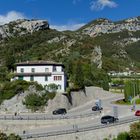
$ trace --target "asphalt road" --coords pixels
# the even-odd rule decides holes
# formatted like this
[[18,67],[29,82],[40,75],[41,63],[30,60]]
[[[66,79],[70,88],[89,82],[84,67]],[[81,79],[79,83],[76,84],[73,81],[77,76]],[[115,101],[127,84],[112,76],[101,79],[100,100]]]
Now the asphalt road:
[[[115,105],[112,103],[115,99],[116,100],[123,98],[123,95],[119,94],[114,94],[115,96],[102,99],[102,104],[103,110],[101,113],[97,112],[93,112],[91,108],[95,105],[95,101],[91,101],[87,103],[82,106],[75,108],[69,111],[68,112],[65,116],[63,115],[62,115],[42,114],[20,114],[16,116],[13,115],[15,114],[7,115],[0,115],[0,119],[4,119],[6,122],[6,119],[19,119],[23,121],[26,120],[36,120],[57,119],[64,119],[65,122],[67,120],[65,119],[70,119],[69,123],[64,124],[66,125],[57,126],[53,126],[55,125],[45,128],[38,128],[30,130],[25,130],[26,132],[26,134],[36,134],[44,132],[45,133],[60,131],[60,130],[64,131],[72,129],[83,128],[94,126],[101,125],[100,120],[100,118],[104,115],[113,115],[113,106],[117,106],[118,108],[118,116],[119,120],[124,120],[128,118],[134,118],[134,112],[131,111],[131,106],[121,105]],[[76,119],[79,118],[85,118],[85,120],[80,122],[76,123]],[[18,134],[23,135],[23,131]],[[86,117],[88,117],[91,119],[86,119]],[[137,106],[137,110],[139,107],[140,106]]]

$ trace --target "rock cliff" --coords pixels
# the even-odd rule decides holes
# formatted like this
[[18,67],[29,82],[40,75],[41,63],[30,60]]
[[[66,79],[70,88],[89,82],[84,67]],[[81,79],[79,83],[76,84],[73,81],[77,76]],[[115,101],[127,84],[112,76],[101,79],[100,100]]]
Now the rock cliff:
[[140,17],[135,17],[137,18],[131,18],[121,21],[117,22],[113,22],[107,19],[102,19],[102,18],[95,20],[92,22],[88,24],[84,27],[82,27],[82,32],[83,34],[87,34],[93,37],[96,36],[103,34],[115,33],[120,32],[124,30],[132,31],[136,31],[140,30]]
[[17,35],[15,36],[20,35],[21,35],[34,32],[36,31],[49,29],[49,25],[47,21],[45,20],[33,20],[22,19],[14,21],[13,21],[7,24],[3,25],[0,26],[0,39],[6,38],[7,37],[11,37]]

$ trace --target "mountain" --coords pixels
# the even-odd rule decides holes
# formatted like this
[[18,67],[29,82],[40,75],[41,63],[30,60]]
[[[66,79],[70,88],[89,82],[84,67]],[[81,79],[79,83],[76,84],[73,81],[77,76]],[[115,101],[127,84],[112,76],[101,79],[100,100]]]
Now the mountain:
[[135,17],[137,18],[131,18],[121,21],[117,22],[113,22],[107,19],[105,19],[101,18],[93,21],[86,25],[80,29],[83,34],[87,34],[91,36],[92,37],[97,36],[103,34],[117,33],[126,30],[131,32],[132,31],[134,32],[140,30],[140,17]]
[[89,23],[76,31],[65,31],[61,32],[49,28],[49,23],[44,20],[19,20],[8,23],[10,24],[0,25],[0,58],[1,66],[5,65],[10,67],[11,64],[17,62],[31,60],[47,60],[60,61],[66,64],[69,63],[74,62],[81,59],[83,63],[90,63],[95,64],[98,68],[102,68],[107,71],[115,70],[116,71],[124,71],[127,69],[138,71],[140,70],[140,16],[135,18],[130,18],[125,20],[114,22],[110,20],[103,18],[97,19]]
[[31,20],[23,19],[19,19],[19,20],[11,22],[8,24],[6,24],[2,26],[0,26],[0,39],[2,39],[15,36],[20,36],[24,34],[31,33],[39,30],[48,29],[49,27],[49,25],[47,21],[43,20]]

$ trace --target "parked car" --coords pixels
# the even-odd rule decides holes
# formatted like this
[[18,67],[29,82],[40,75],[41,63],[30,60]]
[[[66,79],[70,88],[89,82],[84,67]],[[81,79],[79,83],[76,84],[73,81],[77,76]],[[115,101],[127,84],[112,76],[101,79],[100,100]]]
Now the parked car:
[[53,114],[54,115],[63,114],[63,115],[67,113],[66,109],[64,108],[61,108],[57,109],[52,112]]
[[140,116],[140,110],[138,110],[135,112],[135,116]]
[[101,119],[101,123],[106,124],[110,123],[114,123],[114,122],[118,121],[118,118],[113,117],[115,116],[105,115],[107,116],[103,116]]
[[98,106],[93,106],[92,109],[92,111],[99,111],[103,110],[102,106],[101,108]]

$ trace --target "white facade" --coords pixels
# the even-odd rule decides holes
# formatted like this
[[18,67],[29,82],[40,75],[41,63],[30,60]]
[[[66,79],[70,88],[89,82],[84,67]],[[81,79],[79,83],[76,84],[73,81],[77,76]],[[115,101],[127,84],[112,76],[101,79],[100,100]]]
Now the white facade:
[[108,75],[113,76],[129,76],[135,73],[133,71],[129,71],[119,72],[112,71],[108,73]]
[[29,81],[35,81],[44,86],[47,85],[55,83],[58,87],[58,92],[64,92],[66,87],[66,79],[65,74],[63,70],[63,65],[58,63],[42,62],[27,62],[25,63],[19,63],[17,64],[16,75],[16,79],[19,79]]

